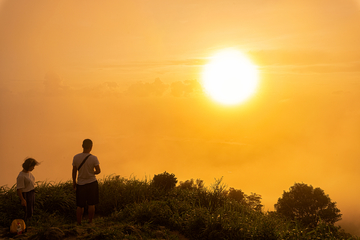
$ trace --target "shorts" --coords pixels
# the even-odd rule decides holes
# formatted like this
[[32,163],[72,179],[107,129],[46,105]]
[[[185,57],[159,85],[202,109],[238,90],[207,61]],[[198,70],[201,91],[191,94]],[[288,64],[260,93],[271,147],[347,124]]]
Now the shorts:
[[87,205],[95,205],[99,203],[99,193],[98,182],[96,181],[93,182],[88,184],[82,185],[77,185],[76,190],[76,203],[77,207],[79,207],[83,208]]

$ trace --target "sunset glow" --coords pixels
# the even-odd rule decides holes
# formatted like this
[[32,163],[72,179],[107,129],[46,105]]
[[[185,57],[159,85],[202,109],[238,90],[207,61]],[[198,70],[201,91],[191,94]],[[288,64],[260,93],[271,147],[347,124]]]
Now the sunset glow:
[[242,54],[238,51],[234,50],[224,50],[214,55],[211,60],[204,68],[202,78],[202,82],[206,92],[214,99],[219,102],[225,104],[230,104],[230,105],[239,103],[245,100],[253,94],[257,86],[258,80],[258,75],[256,66],[252,63]]
[[343,215],[339,224],[345,229],[360,236],[360,147],[360,0],[232,0],[212,1],[156,0],[106,1],[42,0],[0,0],[0,162],[3,170],[0,176],[0,185],[13,186],[25,157],[32,157],[42,163],[33,171],[37,181],[66,181],[71,179],[72,157],[80,151],[82,139],[89,138],[94,141],[93,154],[98,157],[101,167],[100,178],[113,174],[129,177],[150,177],[163,172],[174,173],[179,182],[199,178],[208,186],[221,177],[227,186],[242,190],[245,194],[256,193],[261,195],[265,211],[272,211],[280,195],[297,181],[321,188],[336,202]]

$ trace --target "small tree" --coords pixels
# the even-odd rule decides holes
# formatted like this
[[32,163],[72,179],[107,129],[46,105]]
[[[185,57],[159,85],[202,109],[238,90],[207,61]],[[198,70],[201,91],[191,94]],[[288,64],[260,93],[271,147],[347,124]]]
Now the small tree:
[[167,191],[173,189],[176,185],[178,181],[174,174],[170,174],[165,171],[164,173],[156,175],[153,178],[153,185],[157,188],[159,188]]
[[326,195],[322,189],[318,188],[314,188],[303,183],[295,183],[295,185],[290,188],[288,193],[284,191],[282,198],[279,198],[277,204],[275,204],[275,208],[278,213],[292,220],[296,220],[300,222],[305,226],[310,227],[315,227],[322,221],[332,225],[337,221],[341,220],[341,216],[340,211],[336,206],[336,202],[332,202],[328,195]]

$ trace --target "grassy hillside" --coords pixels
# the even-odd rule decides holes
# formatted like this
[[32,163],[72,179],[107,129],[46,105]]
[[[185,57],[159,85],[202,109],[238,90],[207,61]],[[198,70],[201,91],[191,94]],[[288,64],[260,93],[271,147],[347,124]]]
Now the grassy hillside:
[[[311,229],[302,228],[297,222],[289,221],[279,216],[275,212],[265,213],[243,202],[234,200],[226,194],[226,187],[218,180],[209,188],[194,184],[178,186],[174,188],[160,187],[149,180],[126,179],[118,176],[110,176],[99,181],[100,193],[100,202],[96,209],[96,218],[93,226],[85,223],[81,226],[76,226],[75,207],[75,195],[71,182],[59,183],[43,182],[37,183],[36,192],[36,204],[35,215],[29,223],[30,229],[26,235],[30,239],[49,239],[50,235],[59,239],[298,239],[360,239],[344,232],[341,228],[321,223],[315,228]],[[19,218],[23,215],[15,187],[9,188],[2,186],[0,190],[0,225],[4,228],[8,228],[13,219]]]

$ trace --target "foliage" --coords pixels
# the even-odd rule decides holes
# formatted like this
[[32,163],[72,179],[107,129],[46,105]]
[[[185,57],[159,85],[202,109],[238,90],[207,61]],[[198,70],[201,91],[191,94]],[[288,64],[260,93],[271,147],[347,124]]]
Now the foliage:
[[255,193],[251,193],[251,195],[247,196],[246,197],[246,202],[248,206],[257,211],[261,211],[261,210],[263,206],[261,203],[261,195]]
[[6,226],[10,226],[12,220],[18,218],[23,218],[24,214],[21,207],[19,197],[17,196],[16,185],[15,185],[10,188],[6,186],[4,186],[0,187],[0,225]]
[[[231,189],[227,190],[226,185],[222,183],[222,179],[217,179],[209,188],[196,184],[192,181],[187,181],[187,187],[176,187],[166,191],[160,190],[147,180],[127,179],[116,176],[110,176],[99,180],[100,202],[96,207],[95,225],[88,225],[76,226],[74,193],[70,182],[56,184],[52,183],[38,183],[36,187],[36,199],[37,203],[31,231],[27,233],[30,239],[44,239],[50,230],[60,229],[66,239],[181,239],[179,235],[188,239],[294,239],[355,239],[359,239],[344,232],[341,228],[322,220],[314,228],[304,227],[302,223],[296,220],[290,221],[277,212],[262,212],[253,207],[259,204],[261,195],[250,194],[256,199],[249,198],[239,190]],[[10,224],[6,220],[9,216],[11,220],[21,207],[14,187],[10,188],[2,187],[0,193],[0,225],[7,228]],[[244,195],[243,202],[235,199]],[[251,205],[248,201],[252,201],[256,205]],[[55,192],[57,196],[50,194]],[[54,206],[50,205],[54,200]]]
[[53,213],[64,216],[72,216],[75,214],[76,206],[76,196],[71,180],[66,182],[55,183],[53,182],[36,182],[36,195],[35,208],[52,214]]
[[153,178],[153,182],[152,183],[156,188],[167,191],[172,189],[175,188],[176,185],[178,181],[174,174],[170,174],[165,171],[164,173],[155,175]]
[[229,187],[228,193],[228,197],[237,201],[240,203],[244,203],[245,205],[246,201],[245,202],[246,198],[246,197],[245,193],[238,189],[235,189],[231,187],[230,189]]
[[183,189],[195,190],[199,190],[204,189],[204,184],[203,180],[199,179],[197,179],[194,183],[194,179],[189,179],[191,180],[187,180],[184,182],[181,181],[178,187],[178,188]]
[[255,193],[251,193],[249,196],[245,194],[245,193],[238,189],[230,188],[227,193],[227,196],[231,199],[233,199],[238,202],[248,206],[257,211],[261,211],[261,210],[263,206],[261,203],[261,195]]
[[211,211],[213,211],[219,207],[223,205],[227,198],[226,197],[226,187],[227,186],[222,183],[222,178],[219,179],[215,179],[215,182],[211,185],[209,190],[198,191],[198,193],[200,205],[207,208]]
[[145,201],[150,200],[156,197],[156,191],[154,191],[150,188],[150,184],[147,180],[141,181],[134,178],[126,179],[119,176],[115,176],[111,175],[99,181],[99,187],[100,203],[97,207],[97,211],[101,212],[104,215],[108,215],[117,210],[122,209],[129,204],[135,203],[139,203]]
[[282,198],[279,198],[277,204],[275,204],[275,208],[278,213],[292,220],[298,221],[306,227],[315,228],[321,222],[331,225],[340,220],[341,218],[340,210],[336,207],[336,203],[331,201],[328,195],[326,195],[322,189],[318,188],[314,188],[303,183],[295,183],[295,185],[290,188],[289,192],[284,192]]

